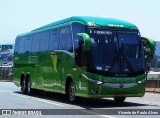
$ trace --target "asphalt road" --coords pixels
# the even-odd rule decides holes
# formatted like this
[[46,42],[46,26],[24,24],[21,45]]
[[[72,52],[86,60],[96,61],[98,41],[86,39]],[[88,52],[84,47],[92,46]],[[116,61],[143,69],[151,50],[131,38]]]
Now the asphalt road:
[[[78,102],[75,104],[69,104],[65,98],[65,96],[60,94],[53,93],[41,91],[34,91],[34,93],[29,96],[27,95],[22,94],[19,87],[15,86],[14,83],[10,82],[0,82],[0,107],[1,111],[0,112],[3,110],[12,110],[11,113],[15,115],[10,116],[10,115],[0,115],[0,118],[32,118],[49,118],[55,117],[68,118],[72,117],[75,118],[82,118],[80,117],[93,118],[95,117],[100,118],[133,118],[137,117],[140,118],[147,117],[156,118],[160,117],[159,115],[148,115],[149,111],[151,112],[149,113],[155,114],[160,113],[160,94],[146,93],[144,97],[140,98],[132,97],[134,98],[127,98],[125,102],[122,104],[116,104],[111,98],[103,99],[89,99],[79,98]],[[49,114],[47,115],[37,116],[32,115],[35,114],[37,113],[38,115],[43,114]],[[28,115],[28,113],[33,114],[29,116],[26,116],[26,112]],[[5,112],[7,111],[3,111],[3,114],[7,113]],[[129,115],[131,114],[137,114],[135,115]],[[146,114],[144,115],[138,115],[140,114]],[[53,115],[49,115],[50,114],[55,114]]]

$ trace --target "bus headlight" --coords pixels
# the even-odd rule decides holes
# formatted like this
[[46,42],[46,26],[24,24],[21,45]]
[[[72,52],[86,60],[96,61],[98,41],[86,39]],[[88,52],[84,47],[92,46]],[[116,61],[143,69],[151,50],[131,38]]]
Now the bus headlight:
[[141,84],[142,84],[142,81],[139,81],[136,83]]
[[141,80],[136,83],[141,84],[142,84],[147,80],[143,79],[145,80]]
[[83,77],[89,81],[98,85],[104,84],[103,83],[103,82],[98,80],[92,79],[83,74],[82,75]]

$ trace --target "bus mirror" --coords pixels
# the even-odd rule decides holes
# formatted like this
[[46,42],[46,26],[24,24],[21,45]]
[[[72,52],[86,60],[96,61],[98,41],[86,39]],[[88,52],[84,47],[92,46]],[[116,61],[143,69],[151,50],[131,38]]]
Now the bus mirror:
[[89,35],[85,33],[77,33],[78,36],[81,42],[81,38],[83,40],[84,44],[84,50],[86,51],[90,51],[91,40]]
[[151,39],[145,37],[141,37],[142,39],[144,50],[146,52],[144,52],[146,59],[148,62],[149,64],[150,62],[153,57],[155,53],[155,49],[156,43]]

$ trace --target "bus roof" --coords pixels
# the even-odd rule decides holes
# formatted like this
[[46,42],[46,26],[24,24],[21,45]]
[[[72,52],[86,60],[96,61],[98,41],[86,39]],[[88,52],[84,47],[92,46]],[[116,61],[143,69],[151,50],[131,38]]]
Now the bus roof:
[[83,16],[75,16],[68,18],[58,21],[54,22],[38,28],[33,30],[30,32],[24,34],[18,35],[21,36],[34,33],[37,32],[41,32],[39,31],[50,29],[52,27],[63,24],[71,22],[79,22],[87,26],[102,27],[109,27],[122,28],[133,29],[137,29],[137,27],[133,24],[129,22],[117,19],[111,18],[103,18],[99,17]]

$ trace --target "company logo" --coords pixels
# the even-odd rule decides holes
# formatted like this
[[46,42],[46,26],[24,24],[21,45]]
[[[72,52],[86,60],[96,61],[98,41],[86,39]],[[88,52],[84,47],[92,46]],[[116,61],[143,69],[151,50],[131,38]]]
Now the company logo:
[[2,115],[12,115],[11,112],[11,110],[2,110]]
[[2,110],[0,111],[0,115],[42,115],[42,111],[40,110],[32,110],[28,109],[24,110],[20,110],[14,109],[16,110],[12,109],[13,110],[6,109],[8,110]]
[[124,26],[120,24],[121,25],[117,24],[108,24],[108,26],[113,27],[124,27]]
[[121,84],[120,83],[119,88],[123,88],[124,86],[125,85]]
[[104,82],[109,83],[134,83],[136,80],[137,79],[132,77],[130,78],[123,77],[123,78],[118,77],[116,78],[110,77],[108,77],[104,79]]

